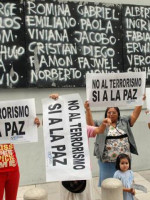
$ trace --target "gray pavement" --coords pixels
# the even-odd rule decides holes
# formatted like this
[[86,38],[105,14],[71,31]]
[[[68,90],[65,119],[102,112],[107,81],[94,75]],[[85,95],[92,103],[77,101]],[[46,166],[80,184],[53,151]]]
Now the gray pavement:
[[147,171],[139,171],[138,173],[142,176],[148,181],[150,182],[150,170],[145,170]]
[[[52,200],[54,199],[58,200],[60,199],[59,194],[59,182],[52,182],[50,183],[46,183],[34,185],[25,186],[19,187],[18,196],[17,195],[17,200],[23,200],[23,196],[25,192],[29,189],[37,187],[41,187],[45,189],[48,193],[48,200]],[[136,190],[135,200],[150,200],[150,170],[146,170],[148,171],[144,171],[134,172],[134,176],[135,178],[134,180],[136,184],[139,184],[145,186],[147,189],[147,193],[141,192],[143,191]],[[93,200],[101,200],[101,188],[97,187],[98,179],[98,177],[94,177],[93,180],[93,184],[95,196],[95,199]]]

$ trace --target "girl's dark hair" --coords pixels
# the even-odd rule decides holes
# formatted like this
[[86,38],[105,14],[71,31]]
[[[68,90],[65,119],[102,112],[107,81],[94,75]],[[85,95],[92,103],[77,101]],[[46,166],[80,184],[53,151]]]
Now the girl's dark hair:
[[113,108],[117,111],[118,115],[118,120],[120,117],[120,111],[118,107],[107,107],[106,111],[105,112],[105,118],[107,118],[107,113],[110,108]]
[[121,160],[126,158],[128,160],[129,164],[129,169],[131,169],[131,161],[130,157],[126,154],[121,154],[117,157],[116,162],[116,169],[119,170],[120,170],[120,162]]

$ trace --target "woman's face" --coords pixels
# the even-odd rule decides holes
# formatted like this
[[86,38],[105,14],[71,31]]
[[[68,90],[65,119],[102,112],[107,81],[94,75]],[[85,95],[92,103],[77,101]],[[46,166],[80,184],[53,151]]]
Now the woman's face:
[[118,118],[118,113],[116,109],[112,107],[113,108],[109,108],[107,112],[107,118],[110,118],[112,122],[117,122]]

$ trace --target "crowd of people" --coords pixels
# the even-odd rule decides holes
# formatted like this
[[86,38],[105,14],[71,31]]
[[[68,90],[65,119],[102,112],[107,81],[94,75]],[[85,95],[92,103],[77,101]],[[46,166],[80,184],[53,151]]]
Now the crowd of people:
[[[118,107],[108,107],[105,112],[104,117],[102,121],[98,120],[93,120],[91,109],[88,101],[85,101],[84,107],[86,112],[87,132],[88,138],[96,136],[94,151],[94,155],[97,157],[99,169],[99,188],[105,178],[110,178],[114,177],[122,181],[123,187],[123,196],[124,200],[132,200],[134,195],[135,195],[135,191],[132,186],[134,179],[133,173],[131,169],[131,153],[138,155],[136,143],[131,129],[137,120],[142,110],[142,106],[136,106],[131,115],[127,116],[121,116],[120,111]],[[2,200],[5,190],[5,200],[16,200],[19,183],[19,177],[20,177],[18,164],[15,151],[13,144],[0,144],[0,200]],[[70,191],[67,187],[64,187],[65,184],[61,184],[60,192],[61,200],[94,200],[92,188],[92,183],[87,180],[85,190],[79,193]],[[2,155],[6,154],[13,157],[13,163],[7,162],[2,159]],[[59,94],[52,94],[48,97],[55,100],[56,102],[59,97]],[[37,125],[37,128],[40,124],[40,120],[36,117],[33,123]],[[72,181],[75,185],[79,183],[76,181]],[[145,94],[142,100],[145,100]],[[150,124],[148,124],[149,129],[150,128]]]

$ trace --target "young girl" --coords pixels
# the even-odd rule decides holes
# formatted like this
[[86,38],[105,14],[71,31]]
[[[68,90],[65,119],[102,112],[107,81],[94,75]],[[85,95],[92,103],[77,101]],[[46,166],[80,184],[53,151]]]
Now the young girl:
[[134,200],[133,195],[135,195],[135,191],[132,187],[131,189],[131,186],[134,181],[134,178],[133,171],[131,171],[131,161],[129,156],[125,154],[120,154],[117,158],[116,163],[116,167],[117,171],[115,172],[114,177],[115,178],[119,179],[122,182],[123,186],[123,200]]

